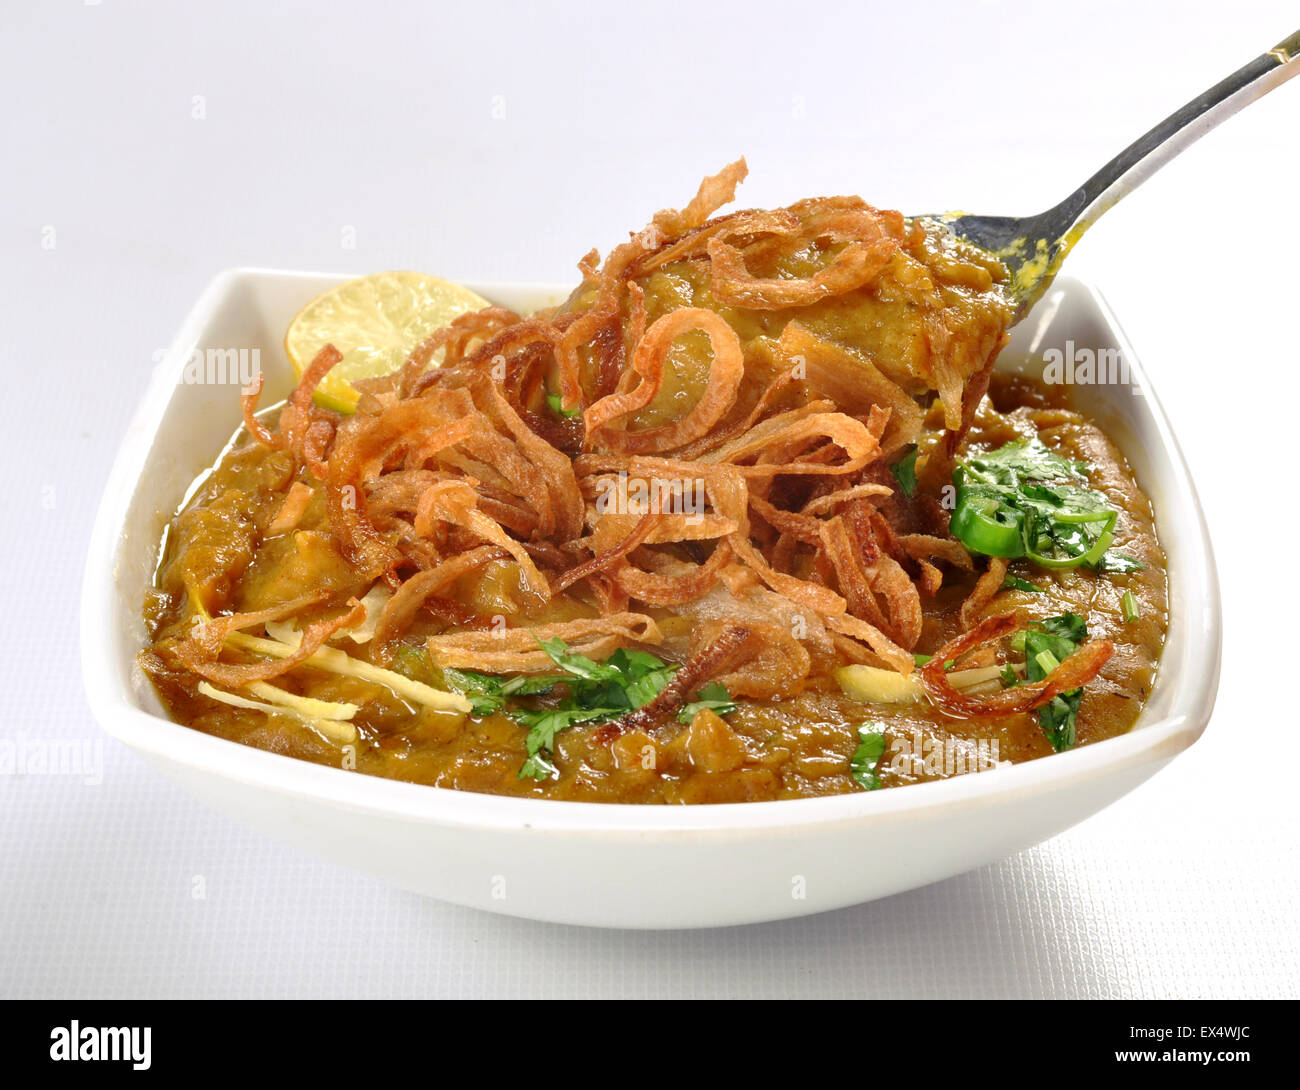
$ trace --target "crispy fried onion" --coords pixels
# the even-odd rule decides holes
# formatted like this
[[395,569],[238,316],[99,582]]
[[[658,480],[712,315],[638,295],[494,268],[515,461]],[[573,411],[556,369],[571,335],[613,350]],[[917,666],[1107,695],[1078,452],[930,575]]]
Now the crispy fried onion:
[[[725,463],[740,467],[741,476],[771,477],[782,474],[845,475],[861,470],[879,454],[879,437],[868,424],[846,414],[829,410],[833,403],[821,401],[769,418],[735,439],[700,457],[702,463]],[[840,448],[847,461],[826,462],[823,457],[829,446]]]
[[751,309],[776,310],[804,306],[872,284],[888,266],[901,245],[901,223],[897,219],[866,207],[848,209],[830,209],[807,217],[800,230],[802,237],[846,244],[822,268],[809,277],[794,279],[780,277],[758,278],[749,271],[744,254],[720,234],[709,239],[707,247],[711,268],[713,295],[722,303]]
[[[709,490],[716,510],[735,520],[738,529],[726,539],[740,560],[753,571],[764,584],[796,605],[821,618],[827,626],[847,637],[866,643],[872,652],[900,673],[911,673],[914,662],[907,648],[882,630],[881,626],[854,615],[849,608],[849,602],[830,588],[775,569],[750,538],[747,495],[744,479],[735,474],[717,474],[709,480]],[[914,645],[919,632],[919,620],[914,633],[910,624],[900,634]],[[892,580],[886,593],[897,592]]]
[[300,481],[295,481],[291,486],[279,510],[266,529],[266,537],[275,536],[286,533],[296,528],[305,514],[315,492],[313,488]]
[[879,550],[869,529],[863,534],[864,520],[846,521],[844,516],[836,515],[821,526],[821,540],[851,613],[886,632],[899,647],[908,650],[914,648],[921,633],[922,611],[917,588],[897,561]]
[[316,388],[328,373],[343,357],[332,344],[327,344],[319,352],[303,373],[298,383],[280,412],[277,433],[271,433],[257,417],[257,406],[264,383],[264,374],[259,371],[249,386],[241,391],[241,406],[245,427],[255,441],[269,447],[287,450],[320,480],[326,476],[325,455],[334,435],[339,415],[316,406],[313,399]]
[[552,595],[546,578],[538,569],[524,545],[507,534],[498,523],[478,509],[478,495],[468,482],[459,480],[438,482],[430,486],[420,497],[414,525],[416,533],[423,537],[430,536],[433,523],[438,519],[461,527],[483,541],[498,547],[511,555],[519,566],[522,587],[540,603],[547,601]]
[[175,644],[173,651],[175,658],[190,671],[216,684],[229,687],[238,687],[278,677],[308,659],[336,632],[361,624],[365,620],[366,608],[356,598],[349,599],[347,612],[318,620],[306,626],[299,644],[293,653],[281,659],[243,664],[224,663],[218,659],[226,638],[232,633],[295,615],[320,600],[320,596],[309,596],[269,609],[255,612],[234,614],[196,623],[190,637]]
[[[647,540],[655,529],[659,520],[654,513],[646,513],[616,543],[600,550],[590,560],[572,567],[558,578],[552,588],[555,593],[559,593],[578,581],[606,571]],[[592,535],[594,540],[602,529],[619,519],[618,515],[608,515],[601,519],[597,526],[597,534]]]
[[682,606],[695,600],[714,586],[724,568],[733,558],[733,550],[725,538],[714,549],[707,559],[701,563],[682,562],[664,553],[647,553],[644,564],[639,566],[625,560],[616,564],[612,571],[612,579],[616,587],[629,598],[653,606],[669,607]]
[[977,581],[974,588],[961,607],[959,617],[963,629],[971,629],[979,615],[1003,587],[1009,563],[1006,559],[994,557],[990,559],[986,570]]
[[[509,537],[503,526],[536,540],[571,540],[581,532],[584,505],[570,459],[530,430],[487,373],[471,372],[459,386],[434,386],[420,396],[400,401],[372,415],[355,417],[344,426],[329,460],[325,501],[332,529],[347,556],[361,569],[382,574],[405,560],[426,567],[421,550],[402,549],[393,534],[382,533],[370,510],[372,496],[383,501],[390,523],[404,513],[417,516],[407,526],[410,538],[423,539],[436,531],[439,520],[459,526],[516,554],[526,573],[529,592],[542,599],[549,596],[545,580],[528,559],[523,543]],[[383,482],[386,473],[421,474],[424,517],[420,519],[419,498],[412,513],[410,489],[395,492]],[[435,484],[460,486],[436,492],[423,496]]]
[[799,219],[791,210],[774,210],[752,210],[739,212],[713,220],[638,260],[635,270],[638,275],[644,275],[664,265],[690,258],[700,258],[706,255],[709,240],[722,234],[733,242],[741,241],[753,246],[759,239],[775,234],[785,239],[794,234],[799,228]]
[[[718,678],[732,696],[768,699],[793,696],[803,688],[812,666],[812,658],[805,644],[785,625],[778,623],[746,622],[752,633],[750,642],[752,653],[740,656],[735,664]],[[702,648],[714,643],[725,626],[720,621],[701,630],[698,644]]]
[[[745,369],[740,340],[729,324],[714,311],[701,308],[683,308],[668,313],[652,324],[637,345],[629,375],[640,379],[631,389],[619,390],[595,403],[584,414],[588,444],[631,453],[646,453],[675,449],[702,437],[732,408]],[[675,422],[634,431],[611,427],[612,423],[649,406],[660,391],[673,340],[694,329],[705,331],[714,352],[707,384],[694,406]]]
[[1030,711],[1049,703],[1055,696],[1082,686],[1095,677],[1114,652],[1114,645],[1105,639],[1093,640],[1083,645],[1040,681],[1029,682],[993,693],[962,693],[951,684],[945,665],[1016,631],[1021,626],[1014,612],[990,617],[937,650],[920,672],[921,684],[934,705],[955,718],[1008,715]]
[[386,602],[378,619],[371,645],[371,659],[384,666],[391,661],[401,636],[415,620],[420,610],[430,598],[440,594],[465,575],[478,570],[490,562],[504,559],[511,555],[497,546],[485,545],[448,559],[433,568],[419,572],[404,581]]
[[260,369],[254,376],[250,384],[241,391],[241,408],[245,427],[254,440],[266,447],[275,448],[282,446],[279,437],[271,432],[257,417],[257,407],[266,377]]
[[416,384],[423,376],[439,350],[444,352],[443,364],[452,365],[464,357],[467,347],[477,340],[483,340],[522,321],[520,316],[507,308],[490,306],[480,310],[460,315],[447,325],[433,332],[410,353],[398,374],[398,390],[404,397],[412,392]]
[[598,660],[606,658],[620,647],[639,644],[656,645],[663,641],[656,622],[648,614],[624,612],[597,618],[588,618],[538,625],[531,628],[516,628],[435,635],[427,640],[430,658],[439,666],[471,669],[497,673],[541,673],[555,670],[555,663],[538,645],[539,641],[560,638],[573,651]]
[[705,178],[701,183],[695,195],[682,211],[663,210],[655,215],[654,222],[666,236],[676,236],[699,227],[719,208],[735,199],[736,188],[747,176],[749,170],[743,157],[726,166],[716,174]]

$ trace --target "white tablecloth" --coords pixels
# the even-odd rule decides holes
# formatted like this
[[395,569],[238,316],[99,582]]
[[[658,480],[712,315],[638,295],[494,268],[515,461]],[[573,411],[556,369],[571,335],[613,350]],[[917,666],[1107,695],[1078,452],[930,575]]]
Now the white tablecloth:
[[238,264],[359,272],[409,266],[464,279],[565,279],[588,246],[610,247],[657,208],[686,200],[699,177],[741,152],[750,158],[744,205],[780,204],[810,193],[858,191],[886,207],[1030,212],[1054,202],[1147,125],[1296,28],[1294,4],[1240,3],[1225,20],[1219,4],[921,4],[879,14],[849,6],[659,4],[650,9],[369,3],[363,14],[319,3],[271,16],[254,2],[191,4],[7,4],[0,44],[0,228],[5,479],[0,564],[4,738],[76,741],[101,758],[102,776],[0,775],[0,996],[1283,996],[1300,992],[1295,702],[1285,681],[1294,670],[1295,399],[1300,392],[1294,212],[1300,81],[1281,89],[1207,138],[1108,215],[1071,258],[1071,269],[1100,283],[1132,337],[1180,434],[1215,532],[1227,617],[1219,711],[1201,743],[1133,795],[1065,835],[1010,860],[909,894],[810,919],[720,931],[655,934],[592,931],[512,920],[430,902],[290,852],[199,806],[99,732],[81,694],[77,612],[85,541],[109,462],[159,349],[214,272]]

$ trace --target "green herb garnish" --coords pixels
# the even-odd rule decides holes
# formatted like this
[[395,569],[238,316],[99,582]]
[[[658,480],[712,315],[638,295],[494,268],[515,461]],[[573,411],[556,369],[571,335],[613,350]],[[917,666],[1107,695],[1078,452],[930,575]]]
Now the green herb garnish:
[[863,725],[858,728],[858,743],[850,759],[850,771],[852,779],[867,791],[881,788],[878,766],[887,746],[882,723],[877,722]]
[[580,411],[579,409],[565,410],[562,406],[562,399],[561,395],[555,394],[546,394],[546,400],[548,405],[552,411],[561,416],[570,418],[576,416]]
[[1048,650],[1043,650],[1036,655],[1034,661],[1039,667],[1044,677],[1060,666],[1060,661]]
[[497,711],[503,706],[505,699],[501,693],[502,679],[490,675],[444,667],[443,671],[445,684],[451,689],[465,695],[471,704],[472,714],[479,716],[489,715]]
[[[562,639],[539,641],[539,645],[563,673],[543,676],[521,675],[506,677],[464,670],[444,669],[445,683],[469,698],[474,716],[481,716],[502,712],[529,729],[525,741],[527,756],[518,777],[541,780],[558,777],[558,770],[550,759],[558,732],[580,723],[594,724],[619,718],[655,699],[672,679],[678,667],[639,649],[619,649],[603,663],[570,650]],[[707,707],[724,716],[737,708],[724,686],[714,681],[700,688],[697,701],[682,708],[678,716],[686,723],[698,709]],[[557,687],[563,687],[564,697],[552,706],[536,707],[517,704],[516,698],[550,695]]]
[[[1030,629],[1044,633],[1058,640],[1071,642],[1077,646],[1088,639],[1088,631],[1086,621],[1082,616],[1068,612],[1061,615],[1047,618],[1031,624]],[[1073,646],[1057,656],[1063,658],[1074,650]]]
[[1104,574],[1124,574],[1145,569],[1145,565],[1134,557],[1110,548],[1092,568],[1097,572]]
[[1041,567],[1055,569],[1102,564],[1113,539],[1118,514],[1104,495],[1086,486],[1087,464],[1062,457],[1036,439],[1010,442],[997,450],[972,456],[955,467],[953,478],[957,493],[949,530],[972,552],[1004,558],[1026,558]]
[[[914,665],[918,668],[925,667],[933,658],[933,654],[913,653]],[[953,670],[956,664],[952,659],[944,663],[944,670],[949,671]]]
[[1008,574],[1004,579],[1001,589],[1012,589],[1035,593],[1043,593],[1043,588],[1027,580]]
[[520,675],[512,678],[504,678],[488,674],[450,668],[444,668],[443,673],[445,683],[452,689],[465,695],[471,704],[473,715],[484,716],[500,711],[510,697],[548,694],[558,683],[566,681],[565,677]]
[[[1026,680],[1030,682],[1040,681],[1089,638],[1085,619],[1077,614],[1067,613],[1031,624],[1024,632],[1024,650],[1026,657]],[[1052,701],[1038,709],[1040,726],[1055,751],[1060,752],[1073,747],[1077,740],[1076,723],[1083,690],[1078,688],[1057,695]]]
[[508,713],[529,730],[524,742],[528,756],[517,774],[519,779],[532,778],[538,780],[558,777],[558,770],[548,757],[554,750],[555,736],[558,732],[579,723],[601,722],[621,715],[626,709],[568,707],[532,711],[517,709]]
[[710,682],[702,687],[697,694],[697,701],[687,704],[679,710],[678,718],[681,723],[690,723],[696,713],[703,709],[709,709],[720,715],[726,715],[736,710],[737,706],[730,696],[725,686],[717,682]]
[[1140,619],[1141,614],[1139,604],[1136,598],[1131,590],[1126,590],[1121,599],[1121,606],[1125,623],[1132,623]]
[[[528,758],[520,769],[519,778],[547,779],[557,776],[558,771],[545,755],[553,752],[555,733],[579,723],[597,723],[615,719],[653,700],[670,681],[676,668],[644,651],[619,649],[605,663],[599,663],[582,654],[571,652],[562,639],[539,641],[540,646],[566,674],[551,681],[564,684],[569,694],[558,706],[545,709],[507,708],[506,713],[530,730],[525,742]],[[503,689],[511,685],[512,681],[505,681]]]
[[898,482],[905,496],[911,498],[914,494],[917,486],[916,463],[919,449],[913,444],[902,459],[890,467],[891,472]]

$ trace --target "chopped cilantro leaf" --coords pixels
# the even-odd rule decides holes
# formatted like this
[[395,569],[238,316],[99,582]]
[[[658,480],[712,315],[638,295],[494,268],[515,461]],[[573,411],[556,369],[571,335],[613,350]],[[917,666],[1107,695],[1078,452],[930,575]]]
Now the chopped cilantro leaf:
[[[519,772],[519,778],[543,780],[560,775],[549,755],[554,752],[555,734],[579,723],[593,724],[617,719],[653,701],[671,681],[678,667],[640,649],[619,649],[603,663],[571,650],[562,639],[539,640],[538,644],[564,673],[553,675],[519,675],[507,677],[450,668],[443,670],[445,684],[466,696],[476,717],[502,712],[529,730],[525,740],[527,758]],[[686,722],[699,710],[706,707],[725,715],[737,708],[724,686],[714,681],[700,688],[696,701],[685,706],[678,715]],[[559,700],[539,707],[516,703],[518,698],[552,695],[559,688]]]
[[1069,612],[1061,615],[1047,618],[1035,623],[1030,627],[1065,640],[1071,641],[1076,645],[1087,640],[1088,632],[1086,621],[1082,616]]
[[725,715],[736,710],[737,706],[725,686],[715,681],[704,685],[698,692],[696,701],[685,705],[679,710],[678,718],[681,723],[690,723],[696,713],[703,709],[711,709],[719,715]]
[[1027,580],[1008,574],[1004,579],[1001,589],[1012,589],[1035,593],[1043,593],[1043,588]]
[[559,770],[540,749],[527,757],[521,766],[518,775],[518,779],[531,779],[542,781],[553,778],[558,778]]
[[519,779],[532,778],[540,780],[558,776],[558,769],[545,757],[554,751],[555,736],[558,732],[581,722],[596,722],[616,718],[627,710],[619,708],[601,708],[562,707],[530,711],[517,709],[509,713],[522,725],[530,728],[524,742],[528,757],[518,774]]
[[547,676],[520,675],[503,681],[500,688],[501,696],[515,696],[545,695],[550,693],[558,683],[567,683],[568,678],[560,676]]
[[488,716],[499,710],[506,700],[502,692],[503,684],[500,678],[486,674],[450,668],[443,668],[444,683],[453,690],[461,693],[470,701],[472,713],[476,716]]
[[[539,640],[539,645],[565,673],[560,676],[497,678],[459,670],[460,682],[473,704],[477,695],[484,707],[502,711],[529,729],[525,741],[527,756],[518,777],[542,780],[560,775],[552,760],[556,733],[580,723],[593,724],[617,719],[653,701],[670,683],[678,667],[640,649],[618,649],[603,664],[569,649],[562,639]],[[705,706],[725,715],[737,707],[723,686],[716,682],[705,685],[697,694],[699,699],[682,710],[691,714]],[[510,698],[549,694],[558,686],[563,686],[564,694],[557,704],[534,708],[513,704]]]
[[622,673],[617,666],[611,663],[601,664],[579,653],[570,652],[562,639],[555,638],[548,640],[539,640],[539,645],[556,664],[575,677],[590,682],[606,682],[620,679]]
[[1124,574],[1145,569],[1145,565],[1134,557],[1114,549],[1110,549],[1102,555],[1096,564],[1092,565],[1093,570],[1102,574]]
[[917,486],[916,463],[919,449],[913,444],[902,459],[890,467],[891,472],[898,482],[901,490],[909,498],[914,495]]
[[[1032,682],[1041,680],[1089,638],[1085,619],[1073,612],[1032,623],[1024,632],[1024,650],[1026,657],[1026,680]],[[1083,690],[1077,688],[1060,694],[1038,710],[1040,726],[1053,748],[1059,752],[1073,747],[1077,740],[1076,723]]]
[[1045,735],[1055,751],[1060,752],[1074,747],[1077,741],[1077,717],[1083,692],[1080,687],[1058,695],[1051,702],[1038,709],[1040,725]]
[[1010,485],[1016,484],[1022,479],[1038,479],[1043,480],[1084,476],[1091,468],[1088,463],[1069,459],[1049,449],[1040,439],[1011,441],[996,450],[978,454],[966,459],[966,464],[980,471],[999,483]]
[[862,724],[858,730],[858,743],[850,759],[850,773],[854,781],[865,790],[875,790],[881,787],[878,766],[887,746],[882,722]]

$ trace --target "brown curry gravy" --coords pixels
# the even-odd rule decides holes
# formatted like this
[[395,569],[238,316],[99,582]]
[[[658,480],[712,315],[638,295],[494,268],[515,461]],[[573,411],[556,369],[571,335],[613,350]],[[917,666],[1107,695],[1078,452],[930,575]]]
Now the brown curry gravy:
[[[145,663],[173,719],[206,734],[325,765],[445,788],[541,798],[630,803],[714,803],[821,796],[861,790],[848,773],[859,725],[882,723],[889,747],[879,767],[883,787],[966,773],[995,761],[1020,762],[1052,754],[1034,714],[957,721],[926,705],[863,704],[843,694],[827,669],[814,672],[802,694],[772,701],[745,700],[726,720],[704,719],[687,728],[670,716],[650,731],[632,731],[608,746],[594,741],[592,728],[577,726],[556,735],[558,780],[519,780],[526,729],[501,714],[483,718],[413,709],[381,686],[300,666],[275,684],[318,699],[358,703],[356,752],[331,744],[298,718],[224,706],[197,693],[195,676],[168,668],[152,654]],[[1090,481],[1120,513],[1114,545],[1146,565],[1133,573],[1100,575],[1080,568],[1051,573],[1016,561],[1010,571],[1044,588],[1043,594],[1004,589],[984,610],[984,616],[1014,610],[1026,621],[1071,611],[1084,615],[1092,636],[1113,640],[1116,653],[1086,688],[1077,721],[1080,746],[1124,733],[1132,726],[1153,682],[1167,626],[1165,565],[1150,505],[1122,454],[1097,426],[1064,406],[1062,391],[999,375],[973,427],[968,444],[993,449],[1013,439],[1039,435],[1047,445],[1092,466]],[[262,539],[295,476],[290,456],[246,442],[232,446],[171,524],[146,612],[155,641],[182,636],[194,619],[187,584],[213,609],[257,610],[316,588],[360,596],[367,590],[335,547],[318,493],[295,532]],[[975,580],[953,572],[937,596],[925,602],[925,627],[917,650],[932,650],[960,632],[957,611]],[[515,610],[509,568],[493,565],[456,596],[485,613]],[[549,604],[545,621],[587,614],[587,608],[560,600]],[[1140,619],[1125,623],[1120,598],[1130,590],[1140,606]],[[429,620],[407,634],[414,647],[440,626]],[[438,687],[441,671],[429,665],[419,679]],[[365,644],[340,643],[353,656],[365,657]]]

